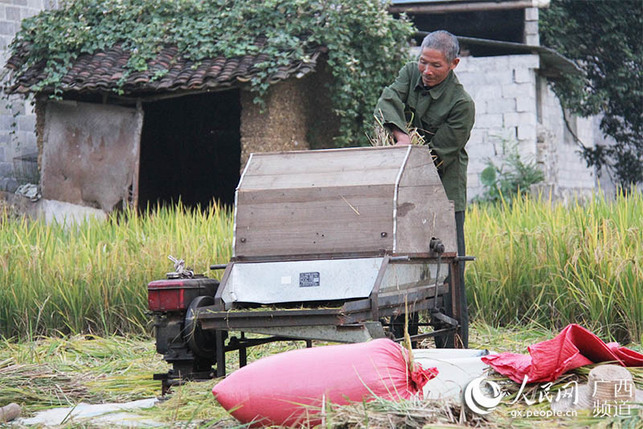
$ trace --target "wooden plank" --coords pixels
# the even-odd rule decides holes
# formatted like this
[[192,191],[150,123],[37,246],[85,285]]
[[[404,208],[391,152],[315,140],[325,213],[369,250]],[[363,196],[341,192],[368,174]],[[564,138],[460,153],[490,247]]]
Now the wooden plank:
[[428,147],[414,146],[407,160],[400,179],[398,191],[396,217],[396,253],[423,253],[428,252],[430,239],[434,237],[440,238],[445,245],[446,252],[456,252],[455,226],[452,202],[448,200],[432,158]]
[[393,185],[386,186],[364,186],[279,190],[237,191],[238,202],[235,223],[235,256],[241,257],[375,251],[392,248],[393,210]]
[[343,185],[352,186],[378,185],[385,184],[393,184],[400,168],[390,168],[384,167],[378,170],[369,170],[356,167],[354,169],[341,171],[333,170],[322,172],[299,173],[295,174],[285,170],[280,174],[270,175],[256,175],[244,177],[243,185],[241,189],[247,190],[274,189],[285,189],[313,187],[334,187]]
[[394,184],[405,157],[407,149],[403,147],[381,147],[379,148],[359,148],[277,153],[257,153],[253,155],[251,160],[240,184],[239,189],[247,190],[254,189],[285,189],[301,187],[352,186],[387,184]]
[[445,246],[445,252],[457,252],[454,211],[452,202],[447,199],[441,184],[436,185],[400,187],[398,191],[398,200],[396,242],[396,253],[426,253],[429,249],[429,242],[432,237],[440,238]]
[[97,208],[107,212],[121,207],[124,202],[130,203],[130,188],[135,200],[138,193],[137,177],[140,147],[140,136],[144,113],[135,109],[118,106],[66,101],[48,101],[46,108],[43,143],[42,172],[42,194],[44,198]]
[[431,157],[430,151],[428,147],[420,146],[413,146],[403,171],[399,186],[425,186],[439,184],[441,187],[441,182],[436,168]]

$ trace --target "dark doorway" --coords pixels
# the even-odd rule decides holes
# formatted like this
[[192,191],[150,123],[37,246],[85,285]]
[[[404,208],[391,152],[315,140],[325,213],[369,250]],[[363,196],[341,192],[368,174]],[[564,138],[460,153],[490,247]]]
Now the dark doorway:
[[[418,29],[423,32],[429,32],[442,29],[450,32],[458,36],[517,43],[524,43],[525,15],[524,9],[511,9],[509,10],[497,10],[431,14],[427,13],[421,14],[409,14],[410,18]],[[511,54],[506,47],[502,48],[484,45],[461,44],[462,49],[468,51],[467,55],[478,57],[505,55]],[[417,45],[422,43],[423,35],[415,38]]]
[[180,200],[186,206],[193,207],[199,205],[204,208],[214,200],[227,205],[234,204],[234,192],[239,180],[240,160],[240,94],[238,89],[219,92],[173,98],[143,104],[144,118],[142,132],[139,177],[139,207],[144,208],[148,205],[176,203]]

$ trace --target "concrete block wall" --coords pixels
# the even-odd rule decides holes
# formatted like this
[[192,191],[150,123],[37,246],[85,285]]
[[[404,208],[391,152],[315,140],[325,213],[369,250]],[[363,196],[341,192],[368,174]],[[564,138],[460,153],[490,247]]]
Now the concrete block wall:
[[540,45],[539,36],[538,24],[539,14],[539,10],[537,7],[525,8],[525,18],[524,39],[524,43],[528,45],[535,46]]
[[524,160],[535,160],[537,155],[536,141],[538,125],[538,108],[536,98],[536,81],[540,58],[536,55],[512,55],[489,57],[463,57],[455,71],[459,79],[476,103],[476,121],[467,148],[469,156],[468,183],[468,195],[470,199],[482,193],[484,189],[479,178],[480,174],[490,160],[497,165],[501,164],[508,146],[514,144]]
[[597,188],[597,179],[593,168],[588,168],[580,153],[580,146],[576,139],[580,140],[586,147],[594,147],[601,135],[596,117],[580,118],[563,111],[558,99],[549,86],[545,78],[539,78],[538,87],[540,107],[540,111],[538,127],[538,158],[545,174],[545,183],[554,193],[557,198],[566,199],[575,195],[582,197],[588,195]]
[[[539,59],[538,55],[512,55],[491,57],[463,57],[455,71],[459,79],[476,103],[476,121],[467,148],[469,156],[468,185],[469,200],[485,191],[478,177],[490,160],[497,165],[501,164],[505,154],[503,144],[515,144],[523,161],[535,161],[546,176],[544,185],[555,192],[555,197],[565,199],[572,195],[587,195],[598,186],[593,168],[588,168],[579,153],[579,148],[566,124],[560,102],[549,86],[546,79],[538,75]],[[600,138],[596,118],[578,118],[567,114],[567,120],[575,135],[587,146],[593,147]]]
[[[37,152],[35,128],[35,116],[31,100],[23,97],[13,97],[7,98],[3,92],[0,101],[0,191],[14,191],[18,184],[15,175],[22,181],[24,169],[31,167],[19,159]],[[3,69],[9,56],[8,47],[20,27],[22,20],[35,15],[43,10],[57,7],[57,0],[0,0],[0,62]],[[20,171],[16,172],[14,166]]]

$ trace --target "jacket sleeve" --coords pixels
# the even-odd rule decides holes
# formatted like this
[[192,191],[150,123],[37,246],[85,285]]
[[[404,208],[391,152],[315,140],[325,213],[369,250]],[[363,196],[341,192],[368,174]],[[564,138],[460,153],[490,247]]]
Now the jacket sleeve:
[[429,143],[430,147],[434,150],[442,162],[441,169],[444,169],[457,160],[457,155],[465,146],[469,138],[475,119],[475,106],[473,100],[462,100],[455,104],[445,122],[438,129]]
[[408,132],[405,115],[405,106],[411,85],[411,76],[409,72],[409,64],[401,69],[395,81],[389,86],[384,89],[377,103],[374,113],[376,120],[384,126],[394,125],[404,132]]

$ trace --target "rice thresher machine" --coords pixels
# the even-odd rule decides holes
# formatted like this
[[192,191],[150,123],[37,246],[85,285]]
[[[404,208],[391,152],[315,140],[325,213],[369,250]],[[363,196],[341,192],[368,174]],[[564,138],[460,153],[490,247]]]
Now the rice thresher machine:
[[154,375],[163,383],[163,392],[184,380],[204,379],[225,375],[226,352],[238,351],[240,365],[246,365],[247,348],[274,341],[303,340],[310,346],[313,340],[344,343],[359,342],[386,336],[400,341],[406,325],[412,342],[438,336],[453,345],[462,347],[463,327],[461,321],[463,311],[459,289],[460,265],[472,257],[458,256],[453,203],[447,199],[429,149],[421,146],[392,146],[252,154],[239,181],[235,196],[233,250],[229,263],[210,266],[211,270],[223,270],[220,281],[187,271],[182,261],[176,261],[175,272],[148,285],[149,308],[154,319],[157,350],[173,368],[166,374]]

